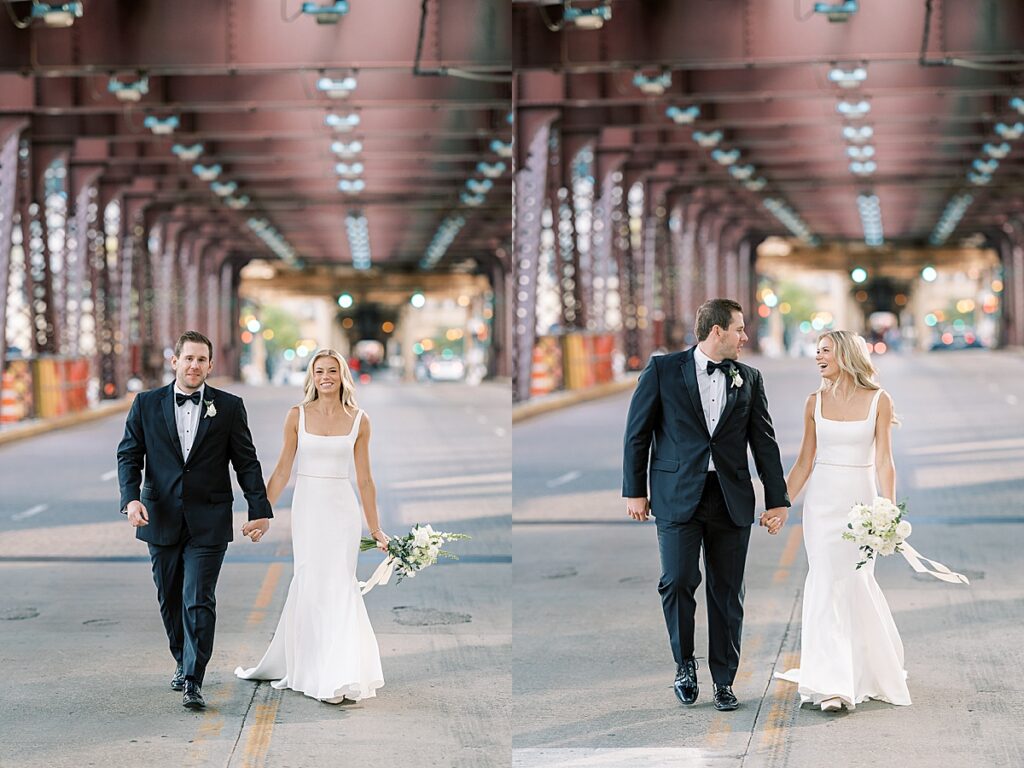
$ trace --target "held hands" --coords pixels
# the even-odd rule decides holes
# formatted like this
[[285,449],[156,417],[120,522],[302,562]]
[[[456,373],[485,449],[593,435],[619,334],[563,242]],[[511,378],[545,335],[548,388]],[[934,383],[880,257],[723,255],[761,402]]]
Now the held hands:
[[390,542],[390,537],[381,530],[378,529],[371,534],[373,539],[377,542],[377,548],[386,553],[389,540]]
[[763,512],[759,521],[759,525],[767,527],[770,534],[775,535],[779,532],[785,523],[788,517],[788,509],[785,507],[776,507]]
[[241,531],[243,536],[251,537],[252,542],[257,543],[269,531],[270,521],[267,517],[262,519],[250,520],[243,525]]
[[649,500],[645,497],[630,497],[626,499],[627,505],[627,515],[634,520],[642,522],[648,520],[650,515],[650,505]]
[[140,501],[136,500],[130,502],[126,508],[128,520],[132,526],[137,528],[147,525],[149,521],[148,512],[145,506]]

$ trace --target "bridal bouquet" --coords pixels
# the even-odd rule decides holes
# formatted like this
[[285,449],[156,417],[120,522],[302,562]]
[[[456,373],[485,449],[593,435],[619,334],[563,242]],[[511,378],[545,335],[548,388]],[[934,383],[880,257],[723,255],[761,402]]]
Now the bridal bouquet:
[[886,556],[901,552],[905,541],[912,531],[911,523],[903,519],[906,513],[906,502],[901,502],[897,505],[885,498],[876,496],[870,506],[858,503],[853,505],[848,514],[848,531],[842,532],[843,539],[855,542],[864,554],[864,559],[857,563],[857,570],[877,555]]
[[[436,531],[429,525],[415,525],[406,536],[390,538],[387,547],[387,556],[368,581],[360,584],[361,590],[364,595],[378,584],[387,584],[393,572],[397,572],[396,584],[406,577],[413,578],[418,571],[436,563],[439,557],[450,559],[458,559],[456,555],[440,548],[445,542],[470,539],[466,534]],[[361,538],[360,551],[367,551],[378,546],[374,538]]]

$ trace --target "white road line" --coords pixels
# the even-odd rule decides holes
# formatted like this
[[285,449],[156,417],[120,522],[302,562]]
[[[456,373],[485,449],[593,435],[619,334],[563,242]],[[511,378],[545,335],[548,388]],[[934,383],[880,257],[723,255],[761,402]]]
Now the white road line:
[[570,482],[580,477],[582,472],[573,470],[558,477],[546,482],[546,486],[549,488],[553,488]]
[[118,476],[118,470],[116,469],[107,472],[100,476],[101,481],[108,481]]
[[48,509],[48,504],[39,504],[27,510],[12,515],[12,520],[19,521],[36,515]]
[[507,482],[511,482],[512,472],[499,472],[474,475],[466,475],[436,478],[429,478],[396,482],[389,485],[390,489],[410,489],[434,487],[443,487],[456,486],[462,484],[483,484]]

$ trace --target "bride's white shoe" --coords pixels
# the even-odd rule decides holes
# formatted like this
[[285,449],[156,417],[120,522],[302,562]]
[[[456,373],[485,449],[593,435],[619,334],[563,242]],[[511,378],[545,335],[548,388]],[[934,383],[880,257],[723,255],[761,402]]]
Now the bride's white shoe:
[[835,711],[839,711],[843,708],[842,700],[837,697],[826,699],[820,703],[820,708],[822,712]]

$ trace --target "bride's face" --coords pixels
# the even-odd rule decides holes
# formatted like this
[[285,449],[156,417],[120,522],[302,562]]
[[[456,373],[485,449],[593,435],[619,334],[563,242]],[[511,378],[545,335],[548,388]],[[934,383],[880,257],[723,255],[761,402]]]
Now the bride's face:
[[832,340],[828,337],[824,337],[818,344],[817,351],[815,359],[822,377],[833,380],[838,378],[840,370],[834,356]]
[[337,397],[341,386],[341,373],[338,363],[333,357],[325,356],[315,362],[313,370],[313,379],[315,387],[320,395]]

